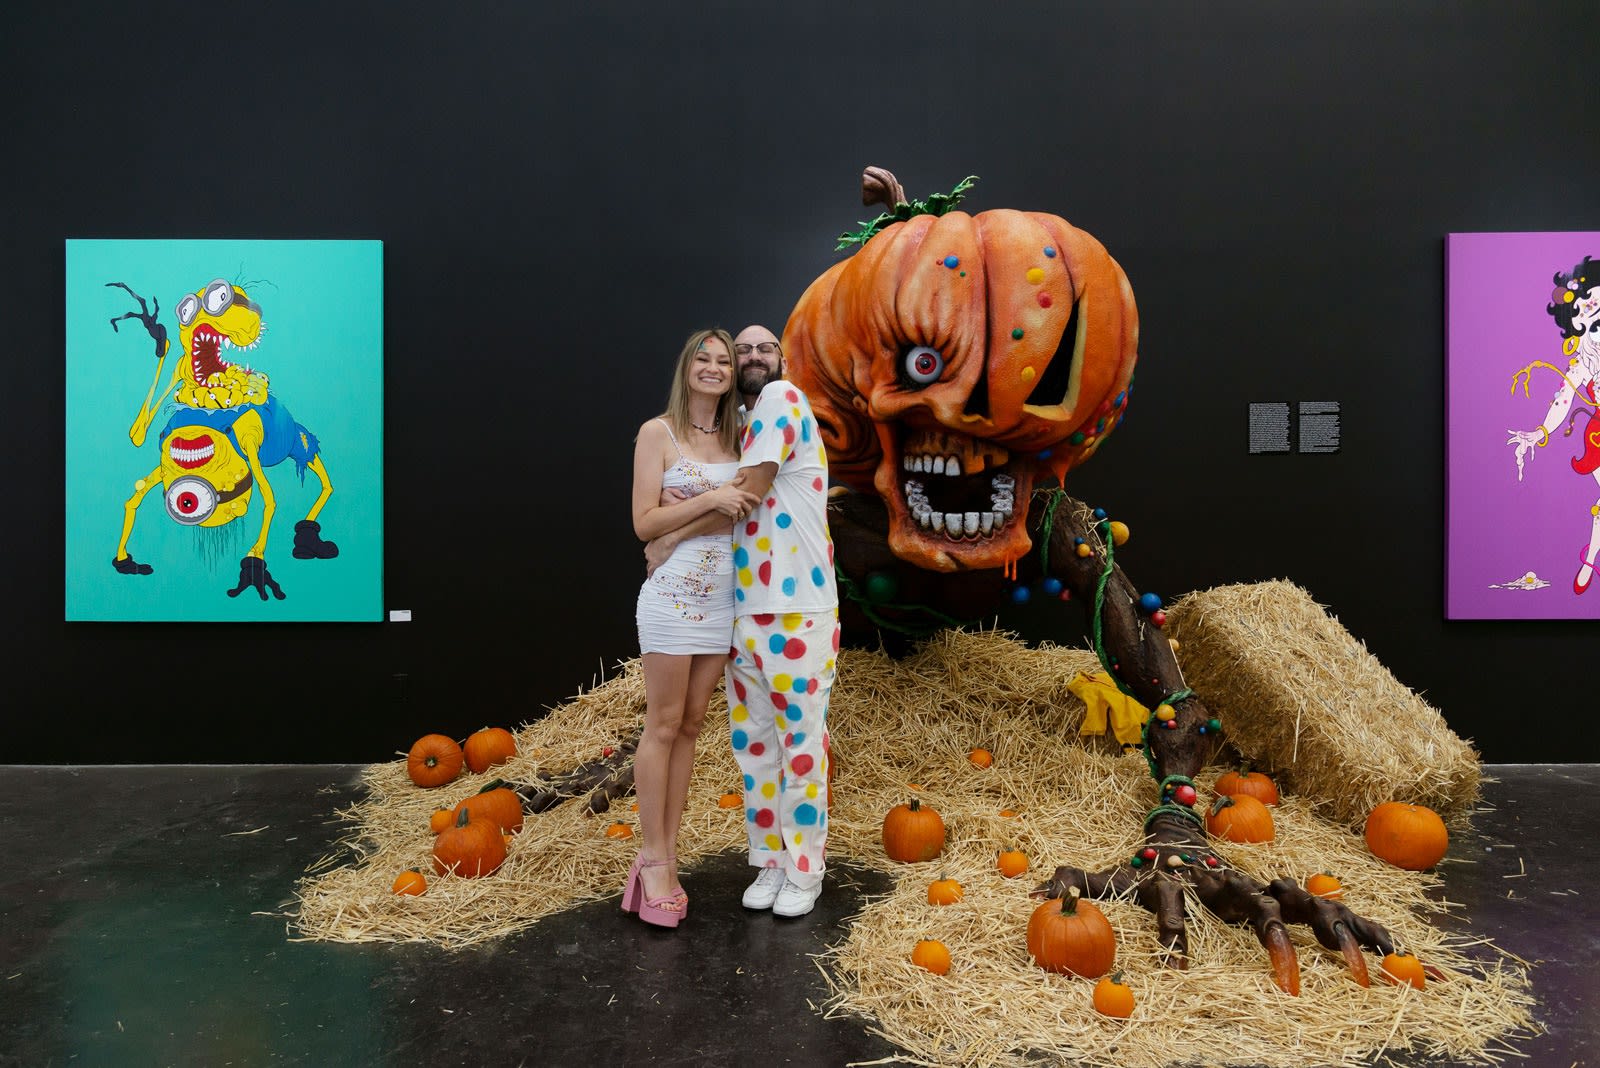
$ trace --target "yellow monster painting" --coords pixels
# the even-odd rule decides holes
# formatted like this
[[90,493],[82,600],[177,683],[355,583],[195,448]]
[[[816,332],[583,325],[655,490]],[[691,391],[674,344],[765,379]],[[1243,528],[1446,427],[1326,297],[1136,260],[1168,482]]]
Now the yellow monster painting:
[[159,322],[159,302],[151,311],[142,297],[123,282],[105,283],[129,292],[140,308],[110,321],[114,331],[121,320],[138,319],[154,341],[158,363],[152,385],[128,434],[135,448],[143,445],[158,408],[172,401],[173,411],[161,432],[159,464],[135,483],[134,491],[124,504],[124,517],[113,565],[121,575],[150,575],[153,566],[136,561],[128,550],[136,516],[149,491],[159,485],[168,516],[179,524],[204,528],[222,527],[245,515],[257,490],[262,502],[259,534],[240,563],[239,583],[227,592],[231,598],[252,586],[265,601],[269,590],[279,601],[286,596],[266,566],[266,546],[277,504],[265,470],[292,458],[302,479],[307,468],[320,480],[321,491],[305,517],[296,523],[292,555],[299,559],[330,559],[338,555],[337,545],[322,538],[318,517],[333,491],[316,436],[296,422],[270,390],[267,376],[243,363],[243,355],[258,347],[266,330],[260,305],[240,286],[219,278],[180,299],[176,309],[179,356],[166,386],[158,392],[172,344],[165,325]]

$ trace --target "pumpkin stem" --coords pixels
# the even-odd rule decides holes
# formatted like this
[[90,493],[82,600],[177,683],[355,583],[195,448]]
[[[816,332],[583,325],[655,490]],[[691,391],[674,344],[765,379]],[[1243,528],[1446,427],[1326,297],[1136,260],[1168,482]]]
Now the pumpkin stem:
[[1081,895],[1077,887],[1068,887],[1067,895],[1063,895],[1061,913],[1064,915],[1075,915],[1078,901]]
[[479,794],[483,794],[502,787],[506,786],[504,779],[496,778],[480,789]]
[[1109,978],[1111,983],[1116,984],[1121,984],[1123,975],[1124,973],[1122,969],[1118,969],[1113,972]]
[[920,810],[920,803],[918,799],[914,798],[909,801],[909,811],[916,812]]
[[458,811],[455,826],[459,828],[468,826],[469,820],[469,809],[464,804]]
[[853,245],[863,245],[881,230],[917,215],[942,216],[954,208],[976,181],[976,176],[967,176],[947,194],[935,193],[922,200],[907,201],[903,187],[890,171],[877,167],[868,167],[862,175],[862,195],[864,204],[885,203],[890,209],[869,222],[863,221],[857,231],[841,233],[835,251],[841,251]]
[[1228,795],[1220,795],[1211,808],[1211,814],[1214,816],[1219,814],[1223,809],[1234,805],[1234,800],[1232,796]]
[[879,202],[892,212],[896,205],[907,201],[903,186],[891,172],[884,168],[869,165],[864,171],[862,177],[862,204],[869,207]]

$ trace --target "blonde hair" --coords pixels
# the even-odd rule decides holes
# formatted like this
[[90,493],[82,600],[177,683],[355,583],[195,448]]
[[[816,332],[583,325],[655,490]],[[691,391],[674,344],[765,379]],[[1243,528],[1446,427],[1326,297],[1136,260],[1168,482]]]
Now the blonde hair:
[[715,338],[723,343],[730,362],[730,381],[728,389],[719,400],[716,417],[720,427],[717,436],[723,447],[723,451],[737,455],[740,435],[739,416],[740,397],[737,388],[737,372],[731,335],[723,328],[698,330],[688,338],[677,360],[664,414],[679,437],[687,437],[693,426],[689,412],[689,368],[696,354],[708,340]]

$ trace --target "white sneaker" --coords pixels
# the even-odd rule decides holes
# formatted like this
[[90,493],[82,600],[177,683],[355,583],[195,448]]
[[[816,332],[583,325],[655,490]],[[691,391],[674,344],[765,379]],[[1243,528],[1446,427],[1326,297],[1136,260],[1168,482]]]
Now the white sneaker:
[[786,875],[782,867],[763,867],[754,881],[743,894],[742,901],[743,906],[748,909],[771,909],[785,885]]
[[811,912],[822,891],[822,884],[820,880],[809,888],[785,881],[772,906],[772,912],[776,915],[787,917],[799,917]]

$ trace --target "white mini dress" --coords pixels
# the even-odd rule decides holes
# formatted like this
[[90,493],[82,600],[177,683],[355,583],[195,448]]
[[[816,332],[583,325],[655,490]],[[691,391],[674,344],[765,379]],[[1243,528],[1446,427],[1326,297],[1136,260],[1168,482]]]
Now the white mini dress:
[[[730,533],[692,537],[679,544],[670,558],[646,579],[638,595],[636,617],[641,654],[653,652],[681,655],[716,653],[726,655],[730,647],[734,612],[734,572]],[[679,490],[693,496],[711,490],[738,475],[739,462],[703,463],[686,458],[668,426],[668,432],[679,455],[677,462],[663,473],[663,487]]]

